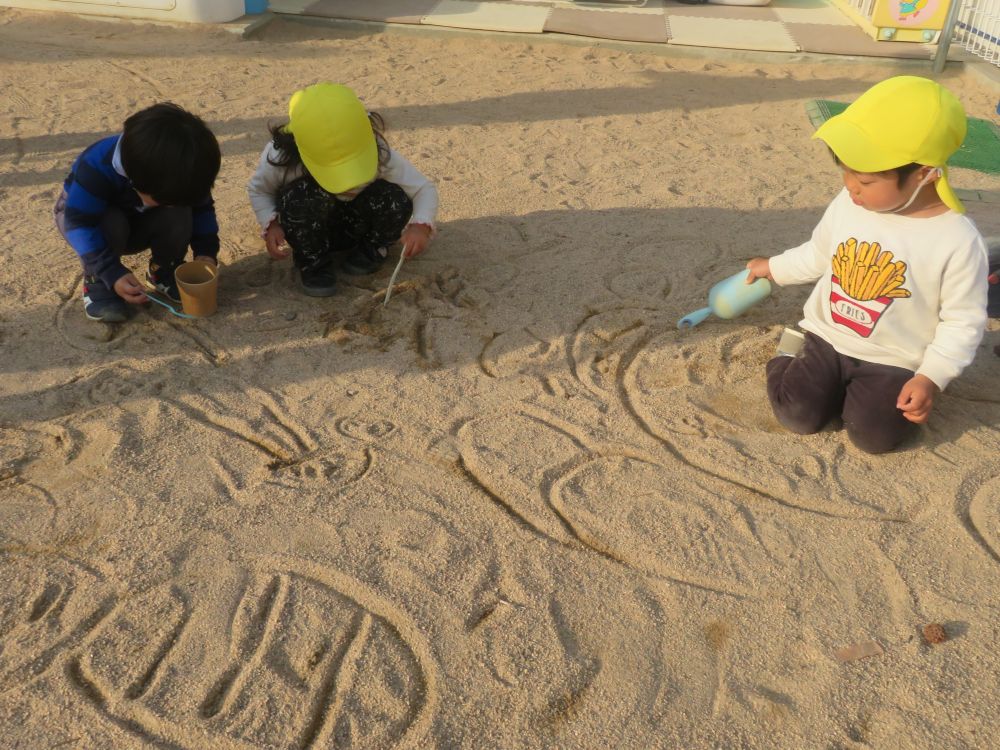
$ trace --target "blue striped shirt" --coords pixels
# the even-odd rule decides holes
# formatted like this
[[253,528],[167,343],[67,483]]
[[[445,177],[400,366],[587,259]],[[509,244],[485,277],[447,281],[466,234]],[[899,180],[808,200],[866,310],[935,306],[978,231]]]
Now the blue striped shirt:
[[[101,229],[102,218],[110,208],[116,208],[128,214],[142,212],[145,207],[116,158],[120,135],[113,135],[96,142],[81,153],[64,183],[66,193],[64,223],[65,236],[82,260],[85,274],[97,276],[110,288],[129,271],[109,247]],[[190,245],[195,255],[203,255],[215,258],[219,250],[218,226],[212,197],[210,193],[203,202],[192,207],[193,230]]]

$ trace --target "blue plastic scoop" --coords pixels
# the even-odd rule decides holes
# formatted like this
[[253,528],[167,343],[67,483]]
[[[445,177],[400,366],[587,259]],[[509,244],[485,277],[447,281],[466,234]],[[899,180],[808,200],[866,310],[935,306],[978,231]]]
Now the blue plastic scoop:
[[745,283],[749,271],[741,270],[732,276],[715,284],[709,291],[708,306],[695,311],[681,318],[677,324],[679,329],[687,329],[696,326],[712,314],[724,319],[729,319],[739,316],[751,307],[769,296],[772,290],[770,282],[763,278],[756,279],[752,284]]

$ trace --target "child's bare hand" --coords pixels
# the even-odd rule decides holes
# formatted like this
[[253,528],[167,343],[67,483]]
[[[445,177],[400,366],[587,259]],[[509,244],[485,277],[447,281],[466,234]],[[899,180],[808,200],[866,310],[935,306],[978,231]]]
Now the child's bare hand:
[[773,282],[770,270],[768,258],[758,257],[750,260],[746,266],[749,272],[746,281],[749,284],[759,278],[765,278]]
[[289,257],[290,249],[287,245],[284,230],[276,220],[271,222],[264,234],[266,249],[270,257],[279,260]]
[[114,285],[114,291],[127,302],[135,304],[146,302],[147,298],[143,287],[133,273],[127,273],[116,281]]
[[430,242],[431,228],[424,224],[418,224],[409,224],[403,231],[400,239],[403,246],[403,254],[408,258],[414,257],[425,251]]
[[897,400],[897,408],[903,412],[903,416],[908,420],[918,424],[926,422],[932,409],[934,398],[939,391],[937,385],[924,375],[917,374],[903,385]]

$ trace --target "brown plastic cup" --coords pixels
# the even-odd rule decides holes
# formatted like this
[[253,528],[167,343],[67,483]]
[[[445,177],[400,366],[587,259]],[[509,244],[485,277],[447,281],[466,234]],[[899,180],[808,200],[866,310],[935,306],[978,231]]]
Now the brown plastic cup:
[[198,317],[208,317],[217,311],[217,295],[218,269],[210,263],[203,261],[192,261],[181,264],[175,271],[175,277],[180,295],[183,311],[187,314]]

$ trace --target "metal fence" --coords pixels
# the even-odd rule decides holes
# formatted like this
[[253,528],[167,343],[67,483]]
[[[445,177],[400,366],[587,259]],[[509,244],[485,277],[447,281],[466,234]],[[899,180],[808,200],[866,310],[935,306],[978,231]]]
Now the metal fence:
[[959,9],[953,36],[955,42],[960,44],[968,51],[1000,67],[1000,0],[963,0]]

